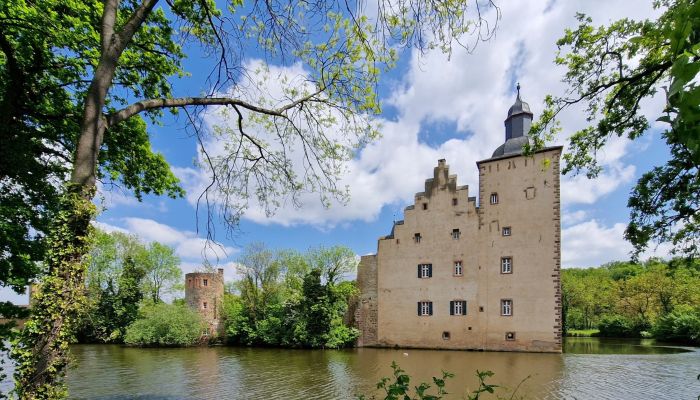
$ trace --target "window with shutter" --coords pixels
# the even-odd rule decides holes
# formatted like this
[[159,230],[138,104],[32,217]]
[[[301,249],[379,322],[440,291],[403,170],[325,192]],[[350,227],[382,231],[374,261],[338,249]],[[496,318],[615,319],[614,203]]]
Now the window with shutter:
[[418,277],[421,278],[428,278],[432,277],[432,264],[419,264],[418,267]]
[[418,315],[421,316],[428,316],[433,314],[432,303],[433,302],[427,301],[420,301],[422,302],[418,302]]

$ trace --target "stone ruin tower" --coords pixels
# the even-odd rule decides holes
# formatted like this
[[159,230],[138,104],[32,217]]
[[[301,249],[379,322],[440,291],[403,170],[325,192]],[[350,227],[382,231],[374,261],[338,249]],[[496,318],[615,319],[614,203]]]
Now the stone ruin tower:
[[218,272],[199,272],[189,273],[185,275],[185,299],[188,305],[199,313],[207,324],[207,329],[206,334],[209,336],[222,336],[224,328],[221,315],[223,303],[224,289],[224,280],[223,269],[218,269]]

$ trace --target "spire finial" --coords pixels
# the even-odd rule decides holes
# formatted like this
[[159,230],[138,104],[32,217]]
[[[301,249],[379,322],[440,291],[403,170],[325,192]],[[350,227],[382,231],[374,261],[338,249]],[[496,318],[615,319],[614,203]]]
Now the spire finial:
[[520,89],[521,87],[519,82],[518,82],[516,87],[517,91],[517,97],[520,98]]

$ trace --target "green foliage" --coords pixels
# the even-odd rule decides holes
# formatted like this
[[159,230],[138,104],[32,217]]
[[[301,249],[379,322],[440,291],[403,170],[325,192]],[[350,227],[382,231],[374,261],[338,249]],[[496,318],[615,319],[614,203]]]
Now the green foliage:
[[598,324],[599,336],[606,337],[626,338],[627,337],[639,337],[640,331],[636,330],[632,321],[625,317],[620,315],[612,315],[610,316],[603,316]]
[[[351,345],[358,336],[357,329],[345,325],[344,318],[349,304],[357,293],[357,289],[352,282],[340,282],[336,285],[323,282],[323,269],[310,267],[311,260],[320,265],[333,265],[337,258],[324,259],[320,254],[332,254],[313,251],[305,255],[285,250],[274,253],[261,244],[253,244],[246,249],[239,260],[245,275],[237,284],[240,296],[228,295],[224,298],[223,312],[228,341],[236,344],[320,348],[339,348]],[[339,274],[332,278],[337,281]]]
[[577,15],[579,25],[567,31],[557,43],[560,50],[554,62],[567,68],[563,81],[570,89],[561,97],[547,97],[545,110],[530,132],[534,138],[535,148],[541,148],[551,136],[551,128],[556,130],[557,116],[563,109],[578,103],[585,104],[588,125],[570,137],[564,172],[586,173],[589,178],[597,177],[601,170],[597,156],[610,139],[616,136],[633,140],[642,136],[651,125],[640,111],[640,104],[662,89],[665,94],[665,106],[657,111],[657,121],[667,124],[663,136],[672,155],[667,163],[656,167],[642,176],[632,191],[628,204],[631,210],[630,221],[625,236],[634,245],[637,256],[652,243],[672,242],[676,253],[696,257],[700,249],[700,200],[696,194],[700,189],[700,90],[697,79],[700,68],[700,3],[694,0],[657,0],[653,5],[660,11],[657,20],[634,21],[627,18],[612,22],[605,26],[594,26],[591,18],[582,14]]
[[154,241],[147,247],[138,241],[138,237],[117,232],[107,233],[97,230],[95,234],[94,244],[90,251],[90,261],[88,265],[86,276],[87,299],[86,306],[76,330],[76,334],[78,342],[123,343],[127,327],[135,320],[142,299],[147,298],[153,302],[161,302],[160,293],[168,291],[181,277],[181,272],[178,266],[179,260],[173,253],[173,249]]
[[62,198],[63,205],[47,241],[48,247],[46,259],[48,270],[41,283],[37,286],[31,317],[18,337],[13,340],[10,354],[17,364],[15,372],[15,389],[19,398],[62,398],[67,394],[65,385],[42,374],[46,369],[60,376],[68,362],[67,353],[69,344],[72,339],[72,329],[54,329],[54,321],[58,321],[60,326],[75,327],[86,302],[83,279],[86,261],[81,255],[89,253],[91,233],[90,223],[95,213],[95,206],[86,197],[84,193],[68,191]]
[[[599,268],[579,269],[563,269],[562,274],[562,293],[565,329],[569,335],[573,334],[571,330],[587,330],[598,328],[601,336],[628,337],[637,337],[650,330],[654,332],[659,324],[664,324],[664,332],[668,331],[668,327],[677,317],[667,317],[673,312],[689,308],[697,308],[700,304],[700,272],[698,262],[678,258],[667,262],[657,259],[651,259],[643,263],[616,262],[607,264]],[[663,333],[659,337],[668,335]]]
[[125,339],[126,344],[141,346],[190,346],[198,344],[204,330],[205,325],[196,311],[190,309],[187,305],[181,304],[147,303],[140,308],[138,318],[127,328]]
[[179,268],[180,260],[175,254],[173,248],[157,242],[152,242],[145,251],[143,259],[145,271],[145,276],[143,280],[143,287],[144,295],[149,297],[154,302],[158,302],[162,301],[161,296],[171,291],[173,287],[180,283],[182,276],[182,270]]
[[698,345],[700,342],[700,308],[694,308],[686,305],[677,307],[672,312],[659,318],[652,330],[652,335],[657,339],[665,341],[671,341]]
[[[391,365],[393,377],[383,377],[377,384],[377,389],[384,391],[383,400],[438,400],[449,394],[444,387],[448,378],[454,378],[454,374],[448,372],[442,371],[442,378],[433,377],[432,380],[436,390],[433,395],[429,392],[433,385],[423,382],[412,388],[410,384],[411,378],[394,360]],[[479,382],[479,386],[473,391],[466,393],[464,398],[468,400],[476,400],[483,399],[485,395],[493,395],[498,399],[503,399],[496,392],[500,387],[497,385],[487,383],[487,379],[493,377],[494,373],[490,371],[482,371],[476,370],[476,376]],[[517,387],[508,399],[516,398]],[[366,399],[365,395],[361,395],[356,398],[362,400]],[[371,399],[376,399],[376,396],[372,396]]]

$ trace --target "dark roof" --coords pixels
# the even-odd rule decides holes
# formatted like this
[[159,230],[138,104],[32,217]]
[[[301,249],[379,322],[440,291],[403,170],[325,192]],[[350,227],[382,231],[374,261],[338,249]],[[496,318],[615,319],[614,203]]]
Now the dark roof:
[[492,157],[499,157],[513,154],[513,155],[522,153],[523,147],[529,141],[529,137],[525,136],[519,136],[507,140],[505,143],[500,146],[493,152]]
[[529,104],[523,101],[520,96],[520,85],[518,82],[517,89],[517,96],[515,101],[513,105],[509,108],[508,113],[507,119],[513,116],[520,114],[528,114],[532,117],[532,113],[530,109]]

